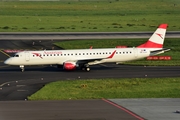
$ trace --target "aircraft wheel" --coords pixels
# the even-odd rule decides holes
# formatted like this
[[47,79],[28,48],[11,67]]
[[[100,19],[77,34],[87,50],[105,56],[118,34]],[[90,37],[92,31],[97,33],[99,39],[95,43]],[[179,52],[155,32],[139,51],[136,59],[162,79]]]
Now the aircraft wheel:
[[87,66],[86,71],[89,72],[90,70],[89,66],[88,68]]

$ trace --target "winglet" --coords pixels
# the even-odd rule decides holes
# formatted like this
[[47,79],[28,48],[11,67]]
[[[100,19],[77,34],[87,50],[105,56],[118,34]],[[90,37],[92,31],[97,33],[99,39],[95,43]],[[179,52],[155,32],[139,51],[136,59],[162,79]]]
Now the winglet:
[[90,49],[94,48],[92,47],[94,46],[90,46]]
[[161,24],[153,34],[147,42],[138,46],[137,48],[163,48],[163,45],[166,32],[166,27],[167,29],[168,24]]
[[106,58],[113,58],[114,54],[115,54],[116,50],[108,57]]
[[161,24],[161,26],[160,24],[158,28],[167,29],[168,25],[169,24]]

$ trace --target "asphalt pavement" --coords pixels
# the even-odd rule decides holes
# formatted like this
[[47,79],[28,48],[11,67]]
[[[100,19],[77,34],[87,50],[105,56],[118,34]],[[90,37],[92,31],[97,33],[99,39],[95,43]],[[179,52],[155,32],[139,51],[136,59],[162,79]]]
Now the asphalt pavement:
[[100,78],[120,78],[118,79],[128,78],[132,79],[137,77],[141,78],[166,77],[180,77],[180,66],[131,66],[125,65],[107,64],[103,64],[92,66],[91,72],[87,72],[77,71],[67,72],[57,68],[56,66],[30,66],[26,67],[25,72],[21,72],[20,68],[16,66],[8,66],[3,64],[3,61],[8,58],[8,55],[12,55],[15,53],[9,53],[5,54],[3,50],[12,49],[19,49],[17,50],[26,49],[30,50],[35,49],[62,49],[54,46],[52,40],[42,41],[33,41],[35,40],[24,41],[20,40],[16,41],[6,40],[2,40],[0,46],[1,50],[0,57],[0,111],[0,119],[5,120],[48,120],[117,120],[121,119],[126,120],[132,119],[132,120],[136,119],[167,120],[171,119],[175,120],[179,120],[179,114],[174,112],[179,108],[179,99],[150,99],[146,100],[142,99],[134,99],[126,100],[122,99],[100,100],[79,100],[57,101],[28,101],[27,97],[42,88],[46,84],[54,81],[61,80],[70,80]]

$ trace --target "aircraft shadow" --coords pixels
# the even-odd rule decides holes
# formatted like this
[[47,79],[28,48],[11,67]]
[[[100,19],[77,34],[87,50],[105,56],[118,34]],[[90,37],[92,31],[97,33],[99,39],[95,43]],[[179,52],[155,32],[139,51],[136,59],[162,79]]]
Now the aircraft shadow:
[[[37,71],[42,72],[84,72],[82,71],[86,72],[86,71],[79,69],[73,70],[71,71],[65,70],[62,68],[58,68],[55,66],[25,66],[25,71],[23,72],[29,72],[34,71],[39,72]],[[0,72],[21,72],[21,69],[17,66],[6,66],[8,67],[0,68]],[[95,66],[90,66],[90,67],[92,71],[95,70],[109,70],[117,68],[119,66],[108,66],[94,65]]]

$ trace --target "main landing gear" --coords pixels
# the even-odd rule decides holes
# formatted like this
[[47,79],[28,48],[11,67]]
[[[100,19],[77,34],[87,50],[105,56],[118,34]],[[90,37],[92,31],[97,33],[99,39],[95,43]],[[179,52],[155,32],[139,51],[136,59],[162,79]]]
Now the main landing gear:
[[89,69],[91,68],[87,67],[84,69],[88,72],[91,70]]
[[87,71],[88,73],[90,70],[90,68],[88,64],[87,64],[83,66],[82,69],[83,70]]
[[24,72],[24,68],[25,70],[24,66],[25,65],[20,65],[21,71]]

